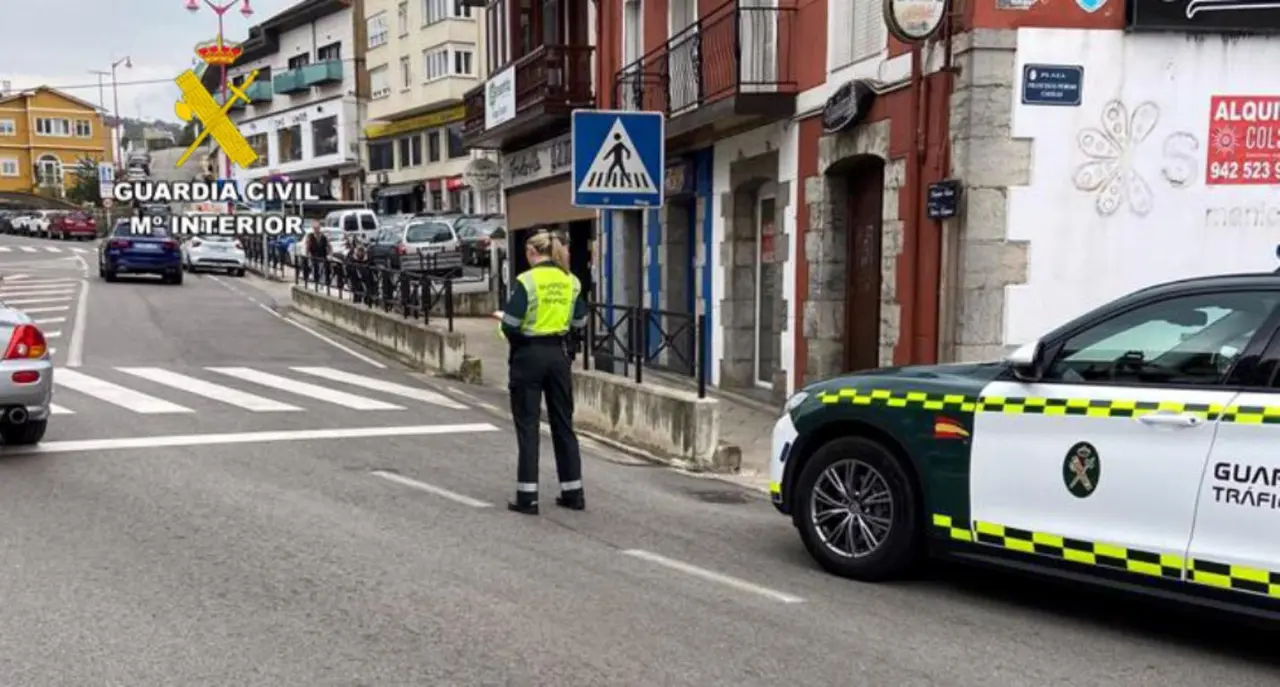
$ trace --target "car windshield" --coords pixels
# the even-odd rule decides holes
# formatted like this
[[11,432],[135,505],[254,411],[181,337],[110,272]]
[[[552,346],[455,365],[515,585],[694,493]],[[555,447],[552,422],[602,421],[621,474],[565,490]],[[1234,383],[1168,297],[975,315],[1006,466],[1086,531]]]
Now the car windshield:
[[459,227],[464,227],[471,232],[475,232],[480,235],[498,239],[505,238],[505,224],[502,220],[463,220],[459,222]]

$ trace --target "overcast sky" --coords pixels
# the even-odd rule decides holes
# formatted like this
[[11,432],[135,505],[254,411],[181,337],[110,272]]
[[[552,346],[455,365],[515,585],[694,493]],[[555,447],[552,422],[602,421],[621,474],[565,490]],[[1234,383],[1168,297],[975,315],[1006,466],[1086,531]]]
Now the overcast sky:
[[[185,0],[1,0],[0,23],[4,25],[0,46],[0,82],[9,81],[15,90],[44,85],[64,88],[69,94],[99,105],[103,97],[108,111],[114,108],[109,76],[102,97],[91,70],[109,71],[113,62],[127,56],[132,58],[133,69],[117,68],[120,115],[178,121],[173,110],[178,92],[172,80],[193,63],[195,44],[217,37],[217,17],[207,6],[194,13],[185,10]],[[227,39],[244,40],[251,24],[261,22],[291,5],[297,0],[250,0],[255,13],[249,20],[239,14],[239,4],[225,16]]]

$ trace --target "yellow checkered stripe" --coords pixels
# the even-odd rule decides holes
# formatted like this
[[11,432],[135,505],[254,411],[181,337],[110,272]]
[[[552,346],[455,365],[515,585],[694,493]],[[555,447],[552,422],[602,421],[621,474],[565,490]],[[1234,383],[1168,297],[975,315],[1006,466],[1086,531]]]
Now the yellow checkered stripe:
[[884,406],[894,408],[913,408],[936,411],[973,412],[977,407],[978,398],[961,394],[942,394],[910,391],[906,392],[877,389],[862,391],[855,388],[847,388],[832,392],[821,392],[816,396],[822,403],[829,404],[846,403],[861,406]]
[[948,538],[961,541],[973,541],[1011,551],[1042,556],[1083,565],[1105,568],[1158,578],[1182,580],[1185,563],[1181,556],[1121,547],[1100,542],[1085,541],[1042,532],[1035,532],[982,521],[974,522],[971,529],[965,523],[956,521],[949,516],[934,514],[933,521],[935,527],[944,531]]
[[1190,562],[1189,573],[1189,580],[1195,583],[1226,590],[1259,594],[1280,600],[1280,572],[1204,560],[1195,559]]

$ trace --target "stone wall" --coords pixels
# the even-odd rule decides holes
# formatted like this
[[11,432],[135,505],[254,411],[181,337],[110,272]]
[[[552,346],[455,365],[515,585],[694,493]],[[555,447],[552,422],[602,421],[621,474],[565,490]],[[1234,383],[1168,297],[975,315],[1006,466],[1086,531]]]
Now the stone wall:
[[903,223],[899,215],[899,192],[905,181],[905,161],[889,159],[890,121],[882,120],[857,127],[853,131],[822,136],[819,141],[818,164],[819,174],[804,180],[804,198],[809,207],[809,226],[805,235],[805,250],[808,269],[808,289],[804,315],[804,344],[808,355],[802,381],[807,382],[831,376],[843,371],[845,355],[845,303],[847,282],[848,234],[844,225],[847,212],[847,184],[832,168],[855,157],[870,155],[885,160],[881,238],[881,281],[879,355],[881,365],[891,365],[900,332],[900,307],[896,295],[897,261],[902,249]]
[[955,59],[960,71],[951,105],[952,176],[962,180],[965,188],[959,219],[960,226],[957,285],[955,304],[954,357],[959,361],[987,360],[1004,355],[1005,287],[1026,282],[1027,244],[1007,240],[1007,189],[1031,183],[1031,141],[1012,138],[1015,68],[1016,30],[979,30],[956,37],[954,45]]

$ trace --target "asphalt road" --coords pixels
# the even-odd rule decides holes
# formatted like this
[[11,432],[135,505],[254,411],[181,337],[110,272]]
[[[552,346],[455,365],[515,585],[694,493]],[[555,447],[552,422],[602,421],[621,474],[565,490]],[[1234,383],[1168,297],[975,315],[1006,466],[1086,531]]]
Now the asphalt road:
[[[1002,687],[1060,685],[1259,686],[1280,680],[1274,634],[1247,629],[1230,621],[994,573],[939,567],[912,583],[871,586],[834,579],[813,567],[790,526],[756,493],[596,451],[587,456],[588,509],[584,514],[555,510],[550,447],[544,447],[544,515],[534,518],[510,514],[501,506],[513,486],[512,438],[505,421],[474,403],[431,395],[445,388],[341,341],[280,318],[254,280],[199,275],[180,287],[150,282],[103,283],[94,275],[69,304],[87,304],[80,361],[61,360],[56,402],[68,411],[56,416],[41,452],[0,455],[0,683],[7,685],[633,685],[638,686],[779,685]],[[11,253],[0,252],[0,273],[19,273]],[[26,242],[5,236],[0,246]]]

